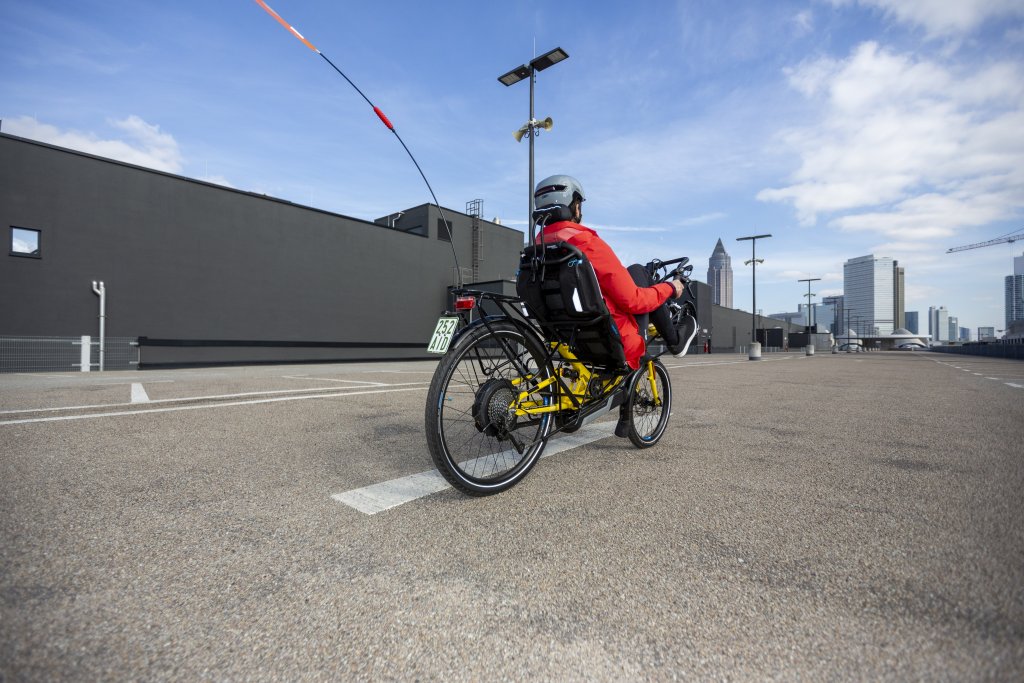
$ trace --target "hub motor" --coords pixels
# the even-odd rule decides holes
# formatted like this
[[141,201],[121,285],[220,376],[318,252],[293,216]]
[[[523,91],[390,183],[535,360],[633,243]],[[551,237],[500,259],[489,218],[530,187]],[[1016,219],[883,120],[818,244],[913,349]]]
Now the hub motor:
[[511,382],[507,379],[493,378],[486,381],[477,392],[472,409],[473,416],[477,429],[487,435],[504,440],[508,439],[508,433],[515,430],[517,418],[514,411],[510,407],[516,399],[518,394]]

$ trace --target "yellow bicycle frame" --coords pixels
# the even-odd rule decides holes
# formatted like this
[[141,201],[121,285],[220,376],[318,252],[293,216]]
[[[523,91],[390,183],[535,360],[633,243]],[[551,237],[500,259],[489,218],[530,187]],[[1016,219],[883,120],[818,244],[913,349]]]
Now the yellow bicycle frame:
[[[512,380],[513,386],[520,387],[527,383],[529,387],[521,391],[512,406],[517,416],[521,417],[576,410],[593,398],[589,390],[591,383],[595,376],[588,367],[581,363],[566,344],[551,341],[551,346],[555,351],[559,363],[553,375],[533,385],[533,376],[526,376]],[[560,402],[546,405],[536,398],[536,394],[554,385],[560,381],[569,389],[569,394],[563,391],[559,392]],[[613,377],[601,380],[601,396],[607,396],[630,375],[617,375]],[[657,385],[653,361],[648,361],[646,370],[647,378],[651,385],[652,395],[657,405],[662,404],[657,389]]]

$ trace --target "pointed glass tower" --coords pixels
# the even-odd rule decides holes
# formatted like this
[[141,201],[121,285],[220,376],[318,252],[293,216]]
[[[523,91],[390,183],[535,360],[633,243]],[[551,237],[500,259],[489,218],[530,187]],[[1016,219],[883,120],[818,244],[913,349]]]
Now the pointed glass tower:
[[731,265],[731,258],[726,252],[722,242],[719,238],[709,261],[707,281],[711,288],[711,297],[713,303],[729,308],[733,308],[733,271]]

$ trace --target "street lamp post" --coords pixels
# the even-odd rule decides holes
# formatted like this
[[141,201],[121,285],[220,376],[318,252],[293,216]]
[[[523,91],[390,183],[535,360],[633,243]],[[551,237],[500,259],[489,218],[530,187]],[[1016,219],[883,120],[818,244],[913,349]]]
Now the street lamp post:
[[808,323],[806,331],[810,335],[813,325],[814,327],[812,301],[811,282],[821,280],[821,278],[809,278],[807,279],[801,279],[797,282],[807,282],[808,286],[808,291],[806,295],[808,300],[808,318],[807,316]]
[[737,238],[737,241],[752,241],[752,258],[744,263],[744,265],[753,265],[752,276],[753,283],[752,288],[752,330],[751,343],[749,355],[749,360],[758,360],[761,356],[761,351],[760,344],[756,338],[756,317],[757,313],[756,300],[756,267],[757,263],[763,263],[763,259],[756,259],[756,240],[771,237],[771,233]]
[[528,65],[524,64],[517,67],[499,77],[499,81],[506,86],[510,86],[526,78],[530,79],[529,112],[529,121],[514,134],[517,140],[521,140],[524,135],[529,137],[529,153],[528,224],[530,228],[531,244],[534,236],[533,212],[534,204],[534,141],[538,127],[549,131],[553,123],[549,117],[543,121],[537,121],[534,116],[534,90],[536,79],[536,73],[568,58],[568,54],[559,47],[531,60]]
[[844,312],[846,320],[846,329],[844,330],[844,334],[846,341],[847,351],[849,351],[849,343],[850,339],[849,335],[850,327],[850,311],[845,308]]

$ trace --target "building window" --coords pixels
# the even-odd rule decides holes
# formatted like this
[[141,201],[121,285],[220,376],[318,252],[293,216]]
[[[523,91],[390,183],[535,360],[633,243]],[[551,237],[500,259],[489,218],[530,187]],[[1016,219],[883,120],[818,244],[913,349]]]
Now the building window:
[[24,257],[37,258],[41,258],[40,243],[41,230],[23,228],[11,226],[10,237],[10,255]]
[[426,237],[428,232],[420,225],[416,225],[408,227],[400,226],[396,223],[396,225],[392,228],[398,231],[421,236]]
[[[439,218],[437,220],[438,239],[446,241],[452,241],[452,225],[450,221],[446,222]],[[445,226],[445,225],[447,225],[447,230]]]

